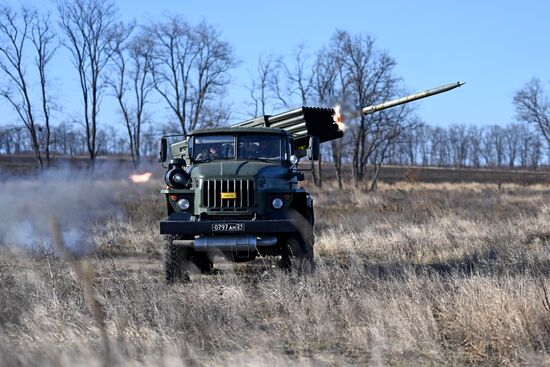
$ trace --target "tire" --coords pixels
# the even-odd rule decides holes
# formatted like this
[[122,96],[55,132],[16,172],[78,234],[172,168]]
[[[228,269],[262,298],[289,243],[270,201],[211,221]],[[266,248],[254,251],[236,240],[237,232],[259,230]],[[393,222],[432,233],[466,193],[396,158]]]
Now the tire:
[[180,279],[188,281],[190,279],[189,272],[189,266],[190,250],[184,247],[173,244],[173,240],[180,239],[175,235],[165,235],[164,258],[165,279],[168,284],[171,284]]
[[295,268],[301,273],[311,273],[315,270],[314,249],[314,236],[313,229],[314,219],[313,208],[310,208],[304,216],[297,212],[289,212],[289,216],[296,222],[298,231],[292,235],[286,238],[282,245],[281,264],[282,269],[288,272]]
[[305,274],[314,272],[315,268],[314,251],[314,242],[312,234],[305,239],[304,240],[301,234],[297,234],[288,238],[287,238],[283,245],[281,260],[281,266],[284,271],[291,272],[297,269],[300,274]]
[[209,274],[213,273],[213,263],[209,258],[207,253],[199,253],[201,254],[194,253],[196,254],[192,257],[192,261],[195,266],[200,270],[201,274]]

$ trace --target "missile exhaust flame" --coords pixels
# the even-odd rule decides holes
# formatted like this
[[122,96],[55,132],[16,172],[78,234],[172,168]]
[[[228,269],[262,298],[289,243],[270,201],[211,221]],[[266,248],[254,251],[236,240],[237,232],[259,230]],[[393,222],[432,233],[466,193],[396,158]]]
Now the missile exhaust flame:
[[343,132],[345,131],[346,127],[345,123],[344,122],[344,118],[341,112],[341,107],[340,105],[336,105],[333,109],[334,109],[334,113],[333,118],[334,124],[336,124],[337,125],[339,130]]
[[134,183],[144,183],[150,180],[152,173],[150,172],[146,172],[142,174],[133,174],[129,176],[129,179]]

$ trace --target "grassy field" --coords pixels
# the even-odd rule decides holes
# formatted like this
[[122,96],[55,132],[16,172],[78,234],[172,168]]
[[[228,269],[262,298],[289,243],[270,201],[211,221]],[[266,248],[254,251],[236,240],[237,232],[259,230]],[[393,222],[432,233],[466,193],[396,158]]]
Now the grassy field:
[[[480,183],[381,183],[377,193],[367,193],[362,188],[347,187],[341,192],[327,180],[322,190],[314,190],[316,210],[316,273],[304,277],[279,271],[277,259],[266,258],[247,264],[218,263],[215,275],[194,275],[189,284],[164,285],[161,258],[162,244],[157,225],[165,210],[158,190],[162,185],[159,178],[137,187],[122,177],[99,181],[81,179],[50,181],[59,193],[68,193],[74,185],[82,188],[72,196],[79,209],[94,212],[86,200],[112,203],[111,210],[87,217],[80,228],[93,250],[81,261],[67,261],[39,236],[29,236],[31,243],[10,243],[5,236],[0,251],[0,363],[7,365],[53,366],[92,365],[287,365],[344,365],[362,364],[383,365],[550,364],[550,184],[528,185]],[[56,195],[38,190],[42,184],[19,180],[3,182],[0,190],[26,192],[29,202],[43,196],[55,201]],[[59,216],[67,243],[79,238],[66,229],[74,224],[78,211],[65,218],[55,210],[59,205],[52,201],[39,208],[40,218]],[[34,210],[31,204],[20,206],[6,198],[0,201],[11,217]]]

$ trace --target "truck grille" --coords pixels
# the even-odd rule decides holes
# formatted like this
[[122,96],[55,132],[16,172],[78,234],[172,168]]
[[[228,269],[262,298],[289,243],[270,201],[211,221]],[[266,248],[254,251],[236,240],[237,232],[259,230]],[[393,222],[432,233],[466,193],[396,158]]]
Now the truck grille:
[[[214,179],[210,180],[203,180],[202,185],[202,189],[201,200],[202,206],[214,211],[230,211],[239,212],[248,211],[250,207],[254,205],[254,180],[224,179]],[[226,194],[226,196],[230,196],[234,193],[234,198],[222,198],[222,193]]]

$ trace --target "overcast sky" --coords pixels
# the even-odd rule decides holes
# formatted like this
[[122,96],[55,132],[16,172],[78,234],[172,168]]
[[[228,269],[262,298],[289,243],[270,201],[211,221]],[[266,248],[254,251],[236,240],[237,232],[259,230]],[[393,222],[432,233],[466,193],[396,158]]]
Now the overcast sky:
[[[337,28],[354,33],[367,33],[375,37],[379,48],[387,50],[397,61],[396,74],[403,78],[405,86],[411,91],[419,91],[452,82],[463,81],[467,84],[457,90],[425,100],[418,104],[418,114],[423,121],[430,124],[445,125],[460,123],[484,125],[491,124],[506,124],[514,121],[513,93],[532,77],[537,76],[546,81],[550,79],[550,44],[547,39],[550,34],[550,2],[540,1],[345,1],[330,2],[289,0],[267,1],[249,1],[117,0],[117,4],[124,19],[142,22],[158,17],[164,12],[181,14],[193,22],[204,20],[218,27],[224,39],[231,43],[241,64],[233,73],[233,83],[228,89],[229,99],[237,106],[245,102],[247,95],[244,85],[250,81],[249,71],[255,69],[259,53],[270,53],[288,55],[297,44],[306,43],[314,51],[327,42]],[[56,78],[58,103],[64,106],[65,113],[79,114],[78,88],[75,71],[64,52],[59,54],[51,71]],[[104,99],[102,122],[119,120],[114,102]],[[169,115],[161,103],[152,107],[157,122]],[[56,10],[48,0],[26,0],[25,3]],[[8,113],[8,106],[3,102],[0,107],[5,117]],[[9,0],[15,5],[17,0]]]

